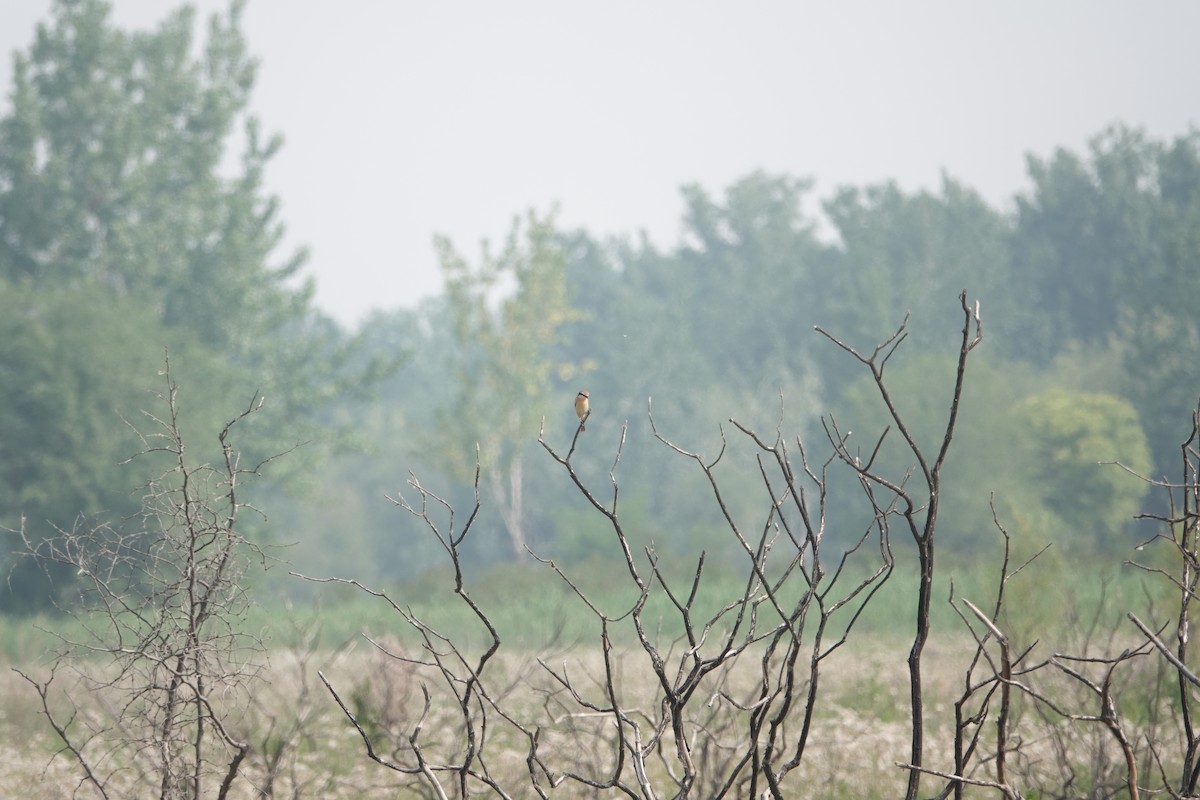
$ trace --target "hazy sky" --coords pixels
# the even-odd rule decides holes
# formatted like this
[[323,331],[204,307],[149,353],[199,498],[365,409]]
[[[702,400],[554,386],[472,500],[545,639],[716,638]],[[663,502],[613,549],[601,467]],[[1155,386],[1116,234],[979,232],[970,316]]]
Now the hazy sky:
[[[944,170],[1000,205],[1025,186],[1025,153],[1047,154],[1060,145],[1079,151],[1103,126],[1119,120],[1166,138],[1200,124],[1200,3],[1192,1],[1058,0],[856,2],[617,0],[600,4],[551,0],[435,2],[352,0],[342,3],[250,0],[244,27],[262,66],[253,106],[268,130],[282,132],[287,142],[268,173],[269,189],[281,196],[291,244],[309,244],[320,306],[350,324],[371,308],[408,306],[441,288],[431,241],[434,232],[449,234],[468,257],[477,255],[479,239],[502,237],[517,212],[561,204],[560,223],[602,234],[648,234],[659,246],[675,245],[680,231],[680,185],[697,181],[715,194],[755,168],[813,177],[820,197],[842,184],[861,185],[894,177],[907,189],[936,188]],[[0,12],[0,50],[28,47],[37,20],[47,18],[52,0],[7,0]],[[122,26],[150,27],[174,4],[163,0],[115,0],[115,16]],[[0,71],[6,110],[12,61],[4,58]],[[226,8],[224,0],[200,0],[201,15]]]

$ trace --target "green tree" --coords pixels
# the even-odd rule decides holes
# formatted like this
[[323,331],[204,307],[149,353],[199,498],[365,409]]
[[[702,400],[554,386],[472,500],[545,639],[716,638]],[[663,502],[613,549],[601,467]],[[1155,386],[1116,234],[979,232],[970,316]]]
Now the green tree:
[[[963,389],[956,449],[947,456],[939,515],[944,532],[942,542],[943,552],[971,553],[992,546],[994,528],[988,501],[993,492],[1002,510],[1010,501],[1025,502],[1030,490],[1021,473],[1023,465],[1011,443],[1015,435],[1011,409],[1046,380],[1044,375],[1025,364],[1003,361],[987,350],[980,349],[973,378]],[[943,350],[907,355],[902,351],[888,364],[887,377],[896,404],[918,446],[929,450],[939,445],[938,416],[948,405],[951,398],[945,384],[953,377],[956,365],[953,356]],[[852,431],[851,447],[865,461],[874,454],[877,471],[900,483],[906,474],[916,475],[917,466],[879,396],[870,377],[852,381],[832,404],[830,413],[842,431]],[[863,511],[853,505],[833,507],[836,531],[861,529],[870,519],[849,516]],[[892,426],[877,453],[873,448],[879,437],[887,427]],[[852,475],[834,475],[835,479],[852,480]]]
[[1006,278],[1009,268],[1010,223],[973,190],[946,176],[939,192],[904,193],[894,181],[864,188],[842,188],[823,205],[841,244],[830,256],[831,264],[825,289],[827,325],[865,344],[879,341],[891,333],[907,311],[911,313],[909,346],[925,352],[942,345],[955,331],[942,309],[947,297],[953,297],[966,288],[981,301],[982,317],[994,335],[989,339],[1007,355],[1024,300]]
[[581,238],[571,246],[569,270],[573,301],[589,312],[587,320],[573,325],[575,346],[597,360],[596,382],[607,396],[629,400],[621,416],[644,414],[646,396],[654,396],[662,414],[678,401],[681,415],[690,416],[699,410],[700,388],[720,383],[774,396],[781,384],[802,380],[811,370],[804,343],[822,304],[816,268],[824,249],[815,236],[815,223],[802,211],[809,181],[757,171],[734,183],[718,199],[696,184],[683,188],[685,205],[683,241],[673,251],[660,251],[647,242],[619,242],[606,247]]
[[[177,377],[193,397],[180,422],[185,431],[211,429],[231,394],[261,390],[279,410],[276,423],[250,425],[246,432],[246,458],[264,457],[319,434],[322,410],[347,387],[370,385],[362,369],[343,369],[354,343],[311,308],[311,285],[299,280],[304,251],[274,262],[283,231],[278,201],[263,192],[264,169],[281,144],[280,137],[264,137],[247,108],[257,69],[239,25],[243,4],[235,1],[227,15],[212,17],[205,43],[194,46],[195,12],[187,7],[171,13],[155,31],[128,33],[112,25],[110,4],[97,0],[58,0],[28,52],[15,55],[11,111],[0,120],[0,315],[8,326],[3,380],[33,400],[5,410],[0,447],[6,459],[0,491],[0,523],[15,528],[19,514],[28,517],[31,533],[71,525],[76,513],[121,512],[128,503],[114,488],[125,477],[115,474],[112,441],[123,426],[119,415],[136,416],[142,401],[130,396],[154,385],[165,347],[170,349]],[[56,361],[44,367],[31,354],[41,348]]]
[[566,257],[551,216],[541,217],[533,213],[515,221],[504,246],[497,255],[485,243],[479,263],[473,267],[444,236],[436,240],[458,347],[454,399],[438,426],[434,448],[451,474],[468,480],[474,471],[477,446],[485,484],[496,504],[515,557],[524,559],[527,540],[524,473],[527,455],[544,421],[559,422],[571,405],[575,385],[588,368],[588,363],[562,359],[565,325],[580,316],[569,302],[566,279]]
[[[1069,548],[1117,548],[1145,496],[1146,484],[1110,461],[1142,474],[1150,465],[1147,441],[1134,405],[1117,395],[1094,387],[1114,360],[1095,364],[1092,372],[1077,362],[1089,358],[1076,353],[1044,371],[1026,362],[1007,361],[984,355],[976,366],[975,378],[964,391],[957,451],[948,458],[940,517],[949,535],[943,543],[950,552],[969,553],[994,545],[994,524],[989,503],[993,498],[1002,522],[1028,546],[1037,547],[1052,541]],[[955,367],[948,355],[930,352],[889,364],[888,379],[915,440],[924,447],[936,441],[936,412],[947,404],[943,382]],[[867,380],[852,381],[836,404],[835,416],[843,430],[853,430],[864,459],[889,420]],[[878,469],[898,482],[916,466],[893,429],[875,456]],[[847,509],[835,507],[832,513],[843,522]]]
[[1033,190],[1018,198],[1017,224],[1014,233],[1014,280],[1032,289],[1026,356],[1046,364],[1073,342],[1095,349],[1114,347],[1122,354],[1127,379],[1121,391],[1138,406],[1150,439],[1157,475],[1173,471],[1181,432],[1175,420],[1185,419],[1200,392],[1193,377],[1200,354],[1200,333],[1194,307],[1200,288],[1200,135],[1195,131],[1169,142],[1154,141],[1138,130],[1115,125],[1092,139],[1084,156],[1059,149],[1050,159],[1029,158]]
[[[90,293],[68,290],[34,292],[29,286],[4,286],[5,313],[0,315],[0,375],[4,375],[5,397],[0,413],[0,525],[17,530],[24,515],[30,533],[47,534],[53,527],[72,528],[76,516],[106,511],[121,518],[137,511],[137,499],[129,494],[135,482],[119,464],[134,452],[138,441],[117,415],[118,409],[133,409],[143,400],[137,387],[151,385],[141,365],[162,358],[162,351],[146,334],[157,324],[141,305],[120,299],[101,307]],[[12,564],[3,556],[0,565],[3,607],[31,611],[46,600],[48,588],[43,572],[26,563]],[[20,546],[15,537],[6,537],[2,554]],[[68,577],[67,573],[50,575],[59,581]]]
[[720,204],[698,186],[685,187],[684,241],[660,278],[674,283],[680,298],[668,305],[684,317],[662,332],[665,340],[684,331],[702,371],[693,374],[713,383],[730,384],[774,395],[782,383],[798,382],[813,371],[805,345],[822,305],[817,267],[825,250],[816,237],[816,223],[802,209],[811,181],[756,171],[728,187]]
[[1100,548],[1111,548],[1120,544],[1118,537],[1138,511],[1148,488],[1145,481],[1116,466],[1116,462],[1142,476],[1150,467],[1150,452],[1136,410],[1129,402],[1113,395],[1053,388],[1028,397],[1015,409],[1024,438],[1026,472],[1043,507],[1053,512],[1076,541]]
[[1158,260],[1153,232],[1154,204],[1149,188],[1153,183],[1154,147],[1142,134],[1120,126],[1108,129],[1090,142],[1087,159],[1061,148],[1048,160],[1029,155],[1028,168],[1033,190],[1017,197],[1017,216],[1014,234],[1014,279],[1030,290],[1029,296],[1038,312],[1031,320],[1026,355],[1044,365],[1070,342],[1103,346],[1115,333],[1126,291],[1138,291],[1143,270]]
[[[30,53],[15,56],[11,114],[1,122],[0,265],[4,277],[43,285],[83,284],[98,292],[138,298],[157,310],[168,325],[188,328],[214,347],[247,350],[272,325],[293,317],[307,293],[283,289],[304,261],[300,252],[275,268],[267,264],[283,233],[276,200],[262,195],[263,169],[282,142],[278,136],[263,140],[257,120],[245,113],[256,70],[238,26],[242,4],[235,3],[225,21],[214,17],[202,57],[192,59],[194,13],[188,6],[170,15],[156,32],[130,34],[111,26],[109,5],[99,0],[61,0],[54,7],[52,25],[40,25]],[[229,140],[240,131],[247,142],[237,176],[222,176]]]
[[646,488],[640,500],[653,521],[656,545],[691,545],[707,509],[671,500],[697,492],[695,472],[682,467],[650,434],[646,400],[653,398],[654,415],[663,430],[698,449],[715,454],[721,445],[718,421],[734,415],[745,424],[777,423],[781,389],[786,396],[788,428],[797,430],[819,413],[824,374],[816,366],[813,325],[822,321],[821,263],[826,249],[816,236],[816,222],[804,212],[810,182],[790,176],[753,172],[716,194],[694,184],[683,188],[682,238],[672,249],[662,249],[644,238],[598,241],[578,232],[567,238],[568,279],[571,301],[587,315],[569,326],[569,360],[594,362],[595,369],[588,377],[598,434],[603,424],[629,425],[620,471],[628,484]]
[[1200,363],[1200,317],[1196,311],[1196,298],[1200,297],[1200,130],[1153,148],[1152,160],[1140,184],[1155,209],[1150,225],[1155,257],[1128,266],[1119,325],[1126,380],[1122,392],[1134,401],[1146,426],[1154,458],[1155,476],[1169,475],[1177,472],[1178,443],[1188,431],[1182,422],[1200,397],[1200,383],[1196,379],[1196,365]]

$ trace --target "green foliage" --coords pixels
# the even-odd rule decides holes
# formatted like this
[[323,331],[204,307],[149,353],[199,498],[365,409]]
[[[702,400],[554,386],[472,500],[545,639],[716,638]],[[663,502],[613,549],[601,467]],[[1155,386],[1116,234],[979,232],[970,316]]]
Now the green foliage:
[[[982,348],[964,388],[956,439],[945,466],[938,527],[943,548],[959,552],[973,552],[990,545],[993,526],[988,500],[994,494],[1003,501],[1021,486],[1011,445],[1014,429],[1007,410],[1035,385],[1039,377],[1023,365],[998,360]],[[941,353],[898,352],[885,370],[889,391],[917,445],[926,453],[936,453],[940,449],[953,386],[955,359],[947,346]],[[914,458],[888,413],[869,374],[849,384],[832,414],[843,433],[849,431],[863,461],[875,454],[876,464],[885,476],[899,483],[908,475],[919,475]],[[852,532],[859,533],[859,526],[846,523],[858,508],[857,496],[848,488],[832,496],[837,504],[835,519]],[[837,501],[845,497],[852,499],[849,507]],[[884,443],[875,450],[882,435]]]
[[[33,292],[28,286],[4,285],[6,312],[0,316],[0,336],[6,344],[0,352],[0,374],[22,377],[8,384],[5,403],[0,406],[0,475],[0,509],[63,507],[68,515],[99,511],[103,500],[123,488],[115,479],[112,467],[129,455],[137,440],[115,414],[139,401],[137,385],[150,382],[140,367],[152,358],[161,361],[162,353],[143,336],[154,324],[141,307],[126,300],[100,307],[88,293],[70,290]],[[30,421],[53,419],[54,425],[30,425]],[[53,520],[58,524],[70,524],[70,515]]]
[[546,419],[556,423],[569,413],[576,389],[566,389],[589,369],[588,361],[576,361],[561,355],[566,326],[581,315],[569,302],[565,271],[566,255],[556,235],[553,219],[530,213],[524,221],[516,220],[502,251],[495,256],[486,244],[478,264],[472,267],[444,237],[437,240],[457,348],[453,399],[434,432],[433,449],[446,471],[468,482],[476,469],[476,456],[492,498],[497,503],[516,558],[523,558],[527,538],[524,505],[524,459]]
[[[1145,475],[1151,465],[1148,447],[1135,410],[1129,402],[1113,395],[1072,391],[1053,387],[1026,399],[1015,410],[1024,439],[1027,473],[1044,506],[1054,512],[1077,535],[1101,548],[1130,543],[1117,538],[1140,508],[1147,489],[1146,481],[1136,475]],[[1117,462],[1133,472],[1135,476],[1117,466]]]
[[1181,422],[1197,399],[1193,368],[1200,356],[1200,333],[1193,303],[1200,289],[1200,133],[1193,132],[1169,142],[1152,141],[1139,131],[1115,125],[1094,138],[1085,157],[1059,149],[1049,160],[1029,157],[1029,170],[1035,189],[1018,198],[1017,222],[1013,237],[1013,281],[1029,287],[1035,313],[1028,318],[1021,348],[1025,358],[1047,364],[1075,342],[1094,347],[1115,346],[1122,356],[1124,379],[1119,392],[1135,404],[1146,427],[1156,474],[1173,468]]
[[[143,399],[138,387],[150,385],[154,373],[145,371],[144,364],[161,364],[162,351],[144,336],[156,323],[137,304],[124,300],[99,306],[90,293],[69,289],[35,292],[28,286],[0,280],[4,311],[0,316],[0,374],[6,376],[6,401],[0,407],[0,525],[14,530],[23,524],[33,536],[47,535],[55,528],[71,528],[79,517],[107,513],[121,518],[137,510],[137,497],[130,497],[131,476],[118,465],[138,449],[136,438],[117,413],[131,413]],[[46,598],[45,576],[14,559],[17,537],[8,535],[2,542],[0,573],[8,578],[5,607],[29,610]]]
[[954,337],[957,320],[945,312],[946,304],[965,288],[984,302],[989,326],[994,319],[1002,329],[997,337],[999,351],[1006,352],[1008,323],[1021,300],[1004,277],[1007,271],[1009,222],[972,190],[945,176],[940,195],[922,191],[908,196],[894,183],[842,189],[823,205],[843,245],[833,252],[822,326],[843,336],[875,343],[893,333],[906,311],[910,316],[911,346],[921,351],[943,347]]
[[[586,367],[558,356],[557,348],[563,344],[564,326],[580,317],[568,300],[564,251],[556,240],[553,218],[530,213],[524,221],[515,221],[501,253],[494,255],[486,244],[478,264],[473,267],[454,248],[449,240],[439,237],[437,244],[458,351],[456,401],[451,417],[444,418],[441,432],[457,451],[470,451],[475,442],[492,446],[480,448],[485,463],[502,469],[515,459],[516,439],[534,433],[550,408],[558,382],[575,380]],[[451,457],[470,460],[457,463],[455,472],[466,477],[474,471],[474,462],[467,453],[460,452]],[[570,409],[570,396],[554,406],[554,412]]]
[[1200,131],[1167,143],[1138,141],[1149,154],[1147,168],[1138,181],[1142,201],[1150,207],[1148,225],[1153,257],[1125,264],[1118,334],[1123,344],[1125,384],[1122,392],[1136,404],[1146,426],[1158,475],[1175,470],[1178,443],[1186,429],[1184,410],[1193,408],[1200,393],[1194,378],[1196,364],[1200,362],[1200,319],[1196,313],[1195,298],[1200,295]]
[[[1197,273],[1188,260],[1195,197],[1186,176],[1200,174],[1192,137],[1162,146],[1129,129],[1114,128],[1096,140],[1086,155],[1059,153],[1047,161],[1030,159],[1033,187],[1010,213],[991,208],[976,192],[947,177],[938,192],[906,193],[892,183],[841,190],[823,204],[837,241],[823,244],[803,210],[808,181],[756,172],[714,197],[696,185],[685,188],[684,236],[677,248],[664,252],[643,241],[597,242],[581,231],[561,238],[571,303],[586,316],[566,323],[564,341],[554,347],[564,360],[596,365],[588,379],[599,424],[630,425],[620,475],[626,486],[646,487],[646,509],[662,543],[689,538],[705,524],[696,504],[677,502],[696,491],[671,454],[652,440],[645,420],[649,396],[662,431],[688,448],[715,455],[721,446],[718,424],[729,416],[768,432],[778,425],[820,449],[819,415],[832,413],[864,443],[883,430],[882,406],[843,356],[810,331],[817,323],[867,352],[910,312],[909,336],[887,372],[895,396],[922,445],[938,447],[935,421],[949,400],[939,394],[952,366],[944,354],[960,333],[945,304],[964,286],[981,299],[986,342],[963,404],[962,447],[951,456],[941,512],[950,546],[969,550],[992,529],[991,496],[1003,519],[1020,521],[1034,538],[1086,541],[1083,529],[1108,512],[1108,532],[1122,529],[1137,500],[1128,489],[1093,515],[1071,520],[1075,506],[1046,493],[1066,488],[1038,479],[1037,452],[1026,445],[1029,418],[1016,411],[1023,400],[1054,385],[1073,392],[1102,393],[1133,403],[1160,460],[1176,437],[1166,420],[1185,418],[1186,366],[1182,357],[1148,358],[1151,348],[1188,350],[1194,314],[1156,315],[1144,307],[1157,292],[1137,279],[1144,258],[1185,285]],[[908,466],[893,430],[880,457],[901,477]],[[542,509],[539,540],[566,534],[555,511]],[[730,487],[730,500],[745,514],[755,508],[750,484]],[[1124,462],[1146,465],[1135,440],[1118,442]],[[850,509],[841,509],[839,532],[859,530]],[[726,457],[733,475],[741,467],[735,446]],[[1087,282],[1086,293],[1071,294],[1078,282]]]
[[[1146,483],[1110,461],[1144,476],[1150,465],[1148,447],[1135,409],[1128,401],[1109,393],[1071,388],[1061,382],[1071,377],[1083,383],[1090,373],[1079,368],[1049,374],[1025,364],[981,357],[964,392],[956,449],[948,459],[940,518],[944,544],[952,550],[973,552],[995,530],[990,505],[993,496],[1001,523],[1017,534],[1045,543],[1091,548],[1127,545],[1118,535],[1127,531],[1146,494]],[[917,443],[928,450],[940,447],[937,418],[946,411],[953,364],[948,356],[927,354],[908,359],[899,354],[884,376]],[[890,420],[868,377],[848,385],[837,418],[844,430],[852,430],[865,460]],[[915,467],[895,428],[886,437],[876,459],[886,473],[898,480]]]
[[1040,307],[1051,313],[1041,314],[1027,344],[1031,357],[1049,360],[1068,340],[1090,345],[1102,344],[1112,334],[1126,290],[1138,290],[1145,267],[1154,261],[1156,244],[1150,233],[1154,211],[1144,188],[1153,180],[1150,170],[1154,158],[1142,135],[1124,128],[1113,128],[1091,141],[1090,159],[1059,149],[1049,161],[1030,156],[1027,164],[1034,187],[1030,194],[1017,197],[1017,223],[1014,233],[1014,277],[1029,286]]
[[191,59],[193,12],[187,9],[172,14],[154,34],[128,34],[111,27],[105,2],[58,2],[52,26],[41,27],[30,54],[16,57],[12,114],[3,120],[0,170],[6,190],[0,197],[0,218],[5,226],[0,262],[4,276],[28,280],[37,285],[85,285],[99,292],[129,295],[151,304],[167,324],[194,329],[210,345],[238,350],[248,347],[295,299],[279,287],[301,264],[297,257],[276,270],[264,264],[282,234],[275,201],[261,197],[262,171],[281,140],[262,141],[256,121],[246,118],[242,174],[231,179],[220,176],[226,145],[243,115],[256,70],[238,26],[240,7],[236,5],[227,21],[214,20],[202,58]]
[[[246,111],[257,68],[240,29],[241,2],[213,21],[200,48],[194,40],[195,13],[187,7],[173,13],[153,32],[128,33],[113,26],[110,5],[100,0],[58,0],[29,51],[15,56],[11,111],[0,121],[0,308],[4,329],[3,378],[18,400],[4,408],[0,433],[0,523],[14,528],[24,514],[35,538],[53,526],[69,527],[77,514],[126,514],[135,482],[114,466],[138,450],[120,418],[137,418],[167,350],[191,401],[181,412],[184,432],[219,429],[231,398],[262,391],[278,422],[249,425],[243,457],[255,463],[310,438],[328,444],[331,419],[321,417],[335,397],[370,386],[379,365],[354,360],[355,342],[311,309],[311,286],[298,280],[304,252],[273,262],[283,232],[278,201],[263,192],[264,169],[281,144],[280,137],[263,137],[258,121]],[[45,602],[18,566],[15,585],[0,598],[4,606]],[[236,141],[244,145],[238,159],[229,150]],[[310,448],[308,462],[324,447]]]
[[817,265],[824,251],[815,235],[816,221],[805,217],[802,206],[811,182],[757,171],[731,185],[725,193],[723,206],[716,203],[698,186],[685,187],[685,231],[682,245],[669,262],[651,262],[652,278],[672,286],[676,294],[662,309],[661,297],[650,294],[641,298],[671,315],[659,336],[690,342],[705,384],[755,385],[780,375],[802,374],[806,367],[795,345],[795,335],[809,326],[819,305]]

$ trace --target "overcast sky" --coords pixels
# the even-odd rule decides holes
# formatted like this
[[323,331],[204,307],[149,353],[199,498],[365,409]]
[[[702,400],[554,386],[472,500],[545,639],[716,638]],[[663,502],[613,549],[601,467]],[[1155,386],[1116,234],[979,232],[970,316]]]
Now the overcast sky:
[[[431,240],[434,233],[448,233],[467,256],[477,256],[479,239],[502,237],[517,212],[561,206],[560,222],[602,235],[647,233],[661,247],[676,244],[681,227],[680,185],[697,182],[716,194],[755,168],[815,178],[819,197],[844,184],[860,185],[894,178],[906,189],[937,188],[944,170],[1001,206],[1025,186],[1025,153],[1048,155],[1058,145],[1081,151],[1090,137],[1115,120],[1143,128],[1154,138],[1172,137],[1200,123],[1200,2],[1064,0],[853,2],[630,0],[590,3],[547,0],[440,2],[349,0],[341,3],[250,0],[244,27],[262,66],[253,107],[268,130],[284,133],[286,144],[267,174],[269,189],[281,197],[290,243],[310,245],[319,306],[349,325],[370,309],[408,306],[441,288]],[[0,50],[26,49],[37,21],[48,16],[52,0],[6,0],[0,14]],[[115,18],[124,27],[152,27],[174,3],[163,0],[115,0]],[[0,64],[5,110],[11,81],[11,58]],[[227,7],[223,0],[200,0],[202,16]]]

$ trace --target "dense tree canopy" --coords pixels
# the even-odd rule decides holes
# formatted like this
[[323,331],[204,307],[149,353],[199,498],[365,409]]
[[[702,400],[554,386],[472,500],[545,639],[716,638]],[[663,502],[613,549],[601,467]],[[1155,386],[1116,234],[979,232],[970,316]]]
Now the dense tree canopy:
[[139,476],[117,467],[138,445],[122,417],[134,425],[169,351],[175,374],[192,395],[184,429],[210,432],[258,388],[270,398],[273,423],[252,426],[248,458],[282,450],[315,435],[321,410],[348,385],[349,376],[338,368],[352,342],[312,309],[310,286],[299,278],[303,251],[276,261],[283,229],[277,201],[263,192],[263,171],[282,140],[261,135],[260,124],[246,112],[256,67],[240,29],[241,3],[212,21],[198,56],[194,55],[194,12],[187,7],[170,14],[155,32],[127,33],[112,25],[109,5],[99,0],[59,0],[28,52],[16,54],[10,111],[0,122],[0,293],[4,334],[0,371],[13,399],[0,413],[0,523],[13,529],[23,516],[32,533],[72,525],[77,514],[126,516],[136,502]]

